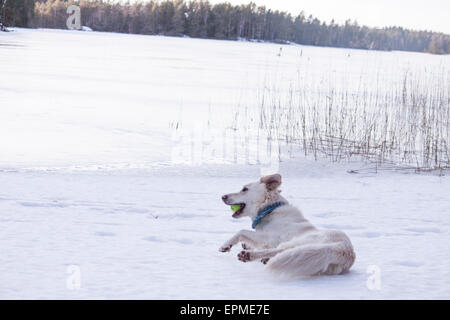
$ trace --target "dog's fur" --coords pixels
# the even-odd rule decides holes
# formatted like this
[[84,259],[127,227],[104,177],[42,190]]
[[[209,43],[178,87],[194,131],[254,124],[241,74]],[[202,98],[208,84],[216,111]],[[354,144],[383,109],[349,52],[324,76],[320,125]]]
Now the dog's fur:
[[271,270],[281,273],[294,276],[307,276],[325,274],[333,275],[347,272],[354,263],[355,255],[350,239],[343,232],[334,230],[319,230],[303,217],[302,213],[281,196],[278,188],[281,183],[281,177],[278,173],[268,176],[264,176],[259,181],[245,185],[241,192],[224,195],[222,199],[227,205],[244,204],[243,208],[233,214],[233,218],[249,217],[253,220],[257,215],[259,210],[271,204],[281,201],[287,204],[277,208],[262,219],[260,223],[256,226],[255,231],[241,230],[219,248],[221,252],[230,251],[231,247],[241,242],[244,250],[238,254],[238,259],[244,262],[256,260],[261,260]]

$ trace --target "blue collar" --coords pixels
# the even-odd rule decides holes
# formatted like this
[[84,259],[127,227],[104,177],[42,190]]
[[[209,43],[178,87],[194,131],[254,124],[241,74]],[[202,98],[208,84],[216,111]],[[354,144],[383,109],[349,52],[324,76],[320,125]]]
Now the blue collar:
[[258,214],[255,218],[252,223],[252,228],[255,229],[255,228],[261,221],[265,216],[269,214],[276,209],[281,206],[287,204],[283,202],[277,202],[272,204],[271,204],[260,210],[259,210]]

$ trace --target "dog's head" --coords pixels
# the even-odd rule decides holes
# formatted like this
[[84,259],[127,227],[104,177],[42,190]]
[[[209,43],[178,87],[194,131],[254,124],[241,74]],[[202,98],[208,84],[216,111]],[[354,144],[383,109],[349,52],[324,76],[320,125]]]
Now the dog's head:
[[240,192],[227,194],[222,196],[224,203],[228,205],[240,205],[240,209],[233,213],[233,218],[239,218],[244,216],[255,217],[259,209],[268,204],[278,201],[280,197],[278,188],[281,183],[281,175],[277,174],[270,175],[261,177],[259,181],[244,185]]

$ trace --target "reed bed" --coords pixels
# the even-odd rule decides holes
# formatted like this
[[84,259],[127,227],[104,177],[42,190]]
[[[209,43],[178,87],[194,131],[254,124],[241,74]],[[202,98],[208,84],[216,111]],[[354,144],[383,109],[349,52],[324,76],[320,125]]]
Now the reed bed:
[[269,86],[265,85],[258,93],[256,108],[248,106],[235,110],[234,129],[244,135],[250,130],[258,130],[266,139],[277,142],[278,147],[293,154],[299,151],[307,157],[312,156],[316,159],[323,156],[334,162],[353,159],[420,170],[450,169],[450,69],[442,68],[438,71],[418,73],[406,71],[399,81],[386,84],[379,80],[375,83],[362,81],[356,86],[351,82],[331,81],[311,88],[307,76],[300,73],[298,79],[289,86],[288,90],[281,90],[277,85]]

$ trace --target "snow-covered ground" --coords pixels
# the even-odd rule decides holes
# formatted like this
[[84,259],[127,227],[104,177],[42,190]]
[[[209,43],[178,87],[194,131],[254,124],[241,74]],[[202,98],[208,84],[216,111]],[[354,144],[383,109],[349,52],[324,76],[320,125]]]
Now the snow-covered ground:
[[[317,227],[343,230],[350,236],[358,257],[349,274],[292,281],[281,281],[270,276],[261,263],[241,263],[236,258],[238,248],[227,254],[217,252],[219,246],[239,229],[250,229],[250,220],[232,220],[230,210],[219,200],[222,194],[238,190],[243,184],[259,178],[261,166],[215,158],[205,163],[183,164],[173,160],[173,149],[180,146],[173,129],[177,124],[189,128],[210,121],[218,132],[229,125],[237,106],[252,103],[262,85],[275,83],[284,90],[300,74],[309,78],[314,89],[331,78],[357,85],[362,74],[366,83],[399,83],[405,70],[434,70],[449,63],[448,58],[414,53],[382,52],[283,45],[282,55],[278,56],[280,45],[268,44],[49,30],[18,30],[0,34],[0,253],[0,298],[45,298],[240,299],[433,298],[450,299],[450,180],[448,175],[414,173],[403,171],[374,171],[373,166],[356,163],[338,164],[299,157],[281,162],[279,169],[284,181],[282,187],[284,196],[299,207]],[[362,168],[356,175],[347,171]]]

